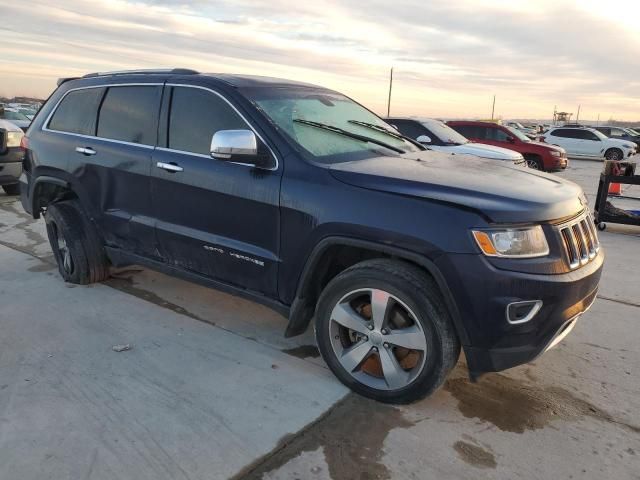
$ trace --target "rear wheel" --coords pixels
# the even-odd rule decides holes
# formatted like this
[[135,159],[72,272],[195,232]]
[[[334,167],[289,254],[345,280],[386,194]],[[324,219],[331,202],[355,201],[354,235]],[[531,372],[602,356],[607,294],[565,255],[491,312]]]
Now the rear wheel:
[[432,279],[419,269],[403,262],[388,260],[371,260],[356,265],[342,272],[327,285],[320,298],[316,315],[316,338],[323,357],[336,376],[347,386],[359,394],[384,402],[395,403],[406,403],[428,395],[440,387],[458,359],[460,344],[437,286]]
[[45,215],[45,220],[49,241],[61,275],[66,282],[78,284],[87,284],[105,280],[109,273],[109,265],[101,242],[94,227],[84,213],[76,200],[69,200],[48,205]]
[[6,185],[3,185],[3,189],[7,195],[12,195],[12,196],[21,194],[20,193],[20,187],[18,183],[14,184]]
[[623,153],[620,149],[616,148],[611,148],[605,152],[605,159],[610,160],[618,161],[623,159]]

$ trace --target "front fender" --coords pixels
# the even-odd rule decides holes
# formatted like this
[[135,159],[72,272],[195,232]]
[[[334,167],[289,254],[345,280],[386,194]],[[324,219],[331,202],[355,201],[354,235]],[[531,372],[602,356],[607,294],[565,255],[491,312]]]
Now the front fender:
[[446,279],[432,260],[417,253],[390,245],[381,244],[369,241],[345,237],[331,236],[323,239],[314,247],[301,273],[295,298],[291,307],[288,326],[285,333],[285,337],[292,337],[303,333],[307,328],[315,312],[316,300],[310,290],[312,279],[328,249],[335,246],[346,246],[359,248],[402,259],[422,267],[433,277],[440,289],[462,344],[468,344],[468,336],[453,296],[448,286]]

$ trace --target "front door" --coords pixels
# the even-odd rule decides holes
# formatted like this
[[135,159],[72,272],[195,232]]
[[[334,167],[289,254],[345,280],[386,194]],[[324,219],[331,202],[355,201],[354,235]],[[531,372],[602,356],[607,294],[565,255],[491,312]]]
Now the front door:
[[276,279],[279,262],[279,195],[281,168],[273,170],[261,170],[250,166],[222,161],[210,157],[210,143],[215,131],[251,128],[226,99],[210,90],[193,86],[167,86],[167,101],[163,103],[163,114],[166,124],[166,138],[162,139],[163,145],[153,153],[151,194],[156,224],[156,231],[162,257],[170,265],[244,288],[268,295],[275,295],[277,291]]

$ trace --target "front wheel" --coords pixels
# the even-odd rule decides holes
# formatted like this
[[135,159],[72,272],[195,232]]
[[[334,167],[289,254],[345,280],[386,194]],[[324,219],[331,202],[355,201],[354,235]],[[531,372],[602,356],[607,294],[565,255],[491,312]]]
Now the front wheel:
[[622,160],[623,156],[623,152],[619,149],[615,148],[611,148],[605,152],[605,159],[617,161]]
[[316,314],[316,336],[320,352],[331,370],[344,384],[359,394],[379,401],[391,403],[407,403],[429,395],[440,387],[457,361],[460,351],[460,344],[446,307],[436,283],[421,270],[403,262],[388,260],[369,260],[356,265],[342,272],[329,283],[320,297]]
[[528,167],[535,170],[543,171],[544,169],[543,165],[540,159],[536,157],[526,157],[526,162]]

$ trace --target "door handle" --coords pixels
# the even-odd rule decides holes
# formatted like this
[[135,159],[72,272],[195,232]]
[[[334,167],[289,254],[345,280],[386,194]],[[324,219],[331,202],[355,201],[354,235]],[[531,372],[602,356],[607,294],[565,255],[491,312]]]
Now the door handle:
[[89,156],[96,155],[97,152],[93,149],[89,147],[76,147],[75,150],[78,154],[79,153]]
[[178,165],[173,163],[157,162],[156,166],[159,168],[173,173],[178,172],[182,172],[183,168],[182,167]]

